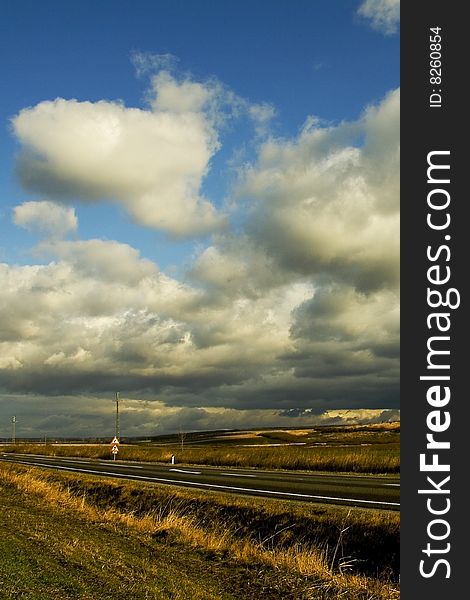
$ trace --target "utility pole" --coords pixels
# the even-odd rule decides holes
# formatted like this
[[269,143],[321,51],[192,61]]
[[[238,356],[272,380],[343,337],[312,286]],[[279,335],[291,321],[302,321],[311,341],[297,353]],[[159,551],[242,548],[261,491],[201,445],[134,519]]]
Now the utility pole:
[[116,411],[115,432],[115,436],[118,441],[120,436],[119,417],[119,392],[116,392],[116,397],[115,395],[116,403]]
[[12,416],[12,443],[15,444],[16,442],[16,416]]
[[184,440],[186,436],[186,435],[182,428],[180,428],[180,433],[181,449],[182,453],[184,449]]

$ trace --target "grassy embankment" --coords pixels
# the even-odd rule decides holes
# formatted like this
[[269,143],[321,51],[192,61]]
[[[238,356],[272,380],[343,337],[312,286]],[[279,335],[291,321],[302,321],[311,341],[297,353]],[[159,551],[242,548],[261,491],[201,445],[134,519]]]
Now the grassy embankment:
[[162,600],[257,600],[321,600],[343,598],[350,600],[391,600],[399,597],[397,586],[399,516],[393,513],[295,505],[267,500],[235,498],[213,493],[203,493],[129,482],[114,483],[97,477],[56,473],[10,465],[0,465],[0,598],[31,600],[65,600],[78,598],[85,600],[157,599]]

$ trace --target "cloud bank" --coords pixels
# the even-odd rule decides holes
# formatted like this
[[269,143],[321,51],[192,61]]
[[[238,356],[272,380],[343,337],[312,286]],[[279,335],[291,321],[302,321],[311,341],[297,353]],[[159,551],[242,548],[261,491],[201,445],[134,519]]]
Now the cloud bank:
[[[391,91],[380,103],[366,107],[356,121],[327,126],[311,116],[293,139],[269,136],[266,129],[273,112],[268,106],[237,102],[216,83],[199,83],[161,71],[153,77],[149,109],[138,109],[107,101],[93,103],[59,99],[22,110],[13,120],[14,132],[22,146],[17,171],[25,188],[52,199],[26,202],[13,209],[14,223],[45,235],[35,250],[46,259],[46,265],[0,265],[0,386],[6,396],[65,398],[73,392],[87,407],[93,398],[104,398],[116,391],[147,408],[149,420],[158,406],[200,428],[232,422],[247,423],[249,414],[270,424],[336,409],[391,409],[398,407],[399,361],[399,90]],[[183,281],[171,277],[129,245],[113,239],[65,239],[78,228],[72,203],[117,201],[136,222],[180,237],[214,233],[196,255]],[[218,132],[225,117],[220,97],[244,108],[263,130],[255,160],[239,169],[225,212],[201,194],[201,186],[220,143]]]

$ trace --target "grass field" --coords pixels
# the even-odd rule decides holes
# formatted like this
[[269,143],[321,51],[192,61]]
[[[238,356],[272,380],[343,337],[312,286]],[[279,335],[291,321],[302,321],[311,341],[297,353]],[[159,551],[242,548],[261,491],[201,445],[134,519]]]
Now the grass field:
[[[399,423],[374,425],[341,427],[322,427],[300,430],[276,430],[217,433],[190,434],[180,443],[177,436],[169,436],[162,440],[144,444],[121,444],[119,458],[136,461],[169,462],[171,455],[176,454],[177,463],[221,466],[254,467],[273,469],[304,470],[366,473],[398,473],[400,469]],[[109,444],[23,444],[3,445],[1,451],[43,454],[57,456],[77,456],[106,459],[111,458]]]
[[193,600],[281,600],[321,600],[343,598],[350,600],[391,600],[399,598],[398,576],[399,516],[394,513],[308,506],[269,500],[236,498],[214,493],[204,493],[130,482],[115,483],[93,476],[54,473],[12,465],[0,465],[0,598],[32,600],[122,600],[126,599]]

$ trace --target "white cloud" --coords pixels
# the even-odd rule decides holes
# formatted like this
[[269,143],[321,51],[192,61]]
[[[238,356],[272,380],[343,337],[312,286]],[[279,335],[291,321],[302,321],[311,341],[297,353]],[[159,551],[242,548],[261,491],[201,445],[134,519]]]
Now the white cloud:
[[[194,259],[184,284],[162,273],[156,264],[141,257],[136,249],[117,241],[60,239],[59,233],[72,232],[73,210],[57,206],[57,223],[47,230],[55,234],[35,249],[52,259],[48,265],[0,267],[0,327],[1,345],[0,384],[9,393],[68,395],[70,387],[87,397],[120,389],[125,395],[157,401],[175,412],[185,406],[187,422],[220,426],[230,418],[245,424],[245,415],[225,412],[230,409],[294,411],[394,406],[398,402],[399,90],[395,90],[376,105],[368,107],[356,121],[324,126],[319,119],[309,118],[299,135],[291,139],[269,138],[259,145],[257,160],[244,168],[230,200],[238,231],[219,231]],[[153,79],[155,92],[152,110],[130,109],[116,103],[55,100],[21,112],[14,121],[16,133],[24,147],[19,172],[29,187],[56,194],[52,197],[95,201],[114,198],[139,222],[181,235],[220,228],[224,218],[200,196],[200,186],[218,144],[217,125],[224,117],[221,104],[224,91],[218,85],[179,81],[162,72]],[[31,227],[46,222],[45,204],[28,202],[15,209],[16,224]],[[252,106],[252,117],[263,125],[273,116],[269,105]],[[268,415],[258,417],[268,424]]]
[[74,242],[59,241],[40,245],[40,249],[54,254],[59,260],[43,266],[29,267],[10,267],[4,264],[0,270],[2,289],[0,327],[3,341],[3,352],[21,365],[24,375],[21,385],[28,386],[33,373],[48,367],[48,384],[57,385],[57,380],[52,374],[81,378],[81,386],[87,386],[93,375],[100,373],[104,381],[119,374],[126,378],[137,377],[146,388],[155,376],[167,383],[172,380],[178,385],[191,387],[193,381],[201,377],[217,386],[229,380],[240,381],[270,364],[288,342],[291,310],[306,294],[295,294],[291,287],[255,300],[241,299],[213,304],[210,296],[178,282],[161,273],[155,264],[140,257],[137,251],[126,245],[110,241],[91,240]]
[[396,33],[400,18],[400,0],[364,0],[358,9],[358,14],[363,17],[371,21],[372,27],[386,34],[391,34]]
[[[324,403],[354,403],[353,394],[371,399],[371,391],[386,404],[395,402],[398,393],[399,301],[399,93],[398,89],[387,95],[380,104],[368,107],[356,122],[324,127],[318,119],[309,119],[297,139],[270,139],[260,146],[258,162],[241,172],[238,198],[245,217],[241,235],[220,234],[199,256],[192,269],[192,277],[206,286],[212,299],[222,303],[244,298],[250,308],[269,298],[278,325],[281,321],[279,309],[287,289],[298,289],[283,323],[290,331],[289,337],[278,337],[282,344],[277,347],[277,383],[270,388],[268,375],[264,376],[264,388],[245,381],[238,395],[261,402],[268,388],[280,402],[287,395],[292,403],[304,392],[312,398],[321,398]],[[208,336],[206,344],[216,339]]]
[[50,201],[29,201],[17,206],[13,209],[13,219],[14,223],[28,230],[45,234],[52,237],[62,237],[69,233],[77,230],[78,224],[74,208],[70,207],[67,208]]
[[161,67],[175,63],[171,55],[136,55],[133,60],[139,73],[148,73],[157,70],[150,78],[146,109],[132,108],[113,101],[83,102],[58,98],[23,110],[12,119],[13,132],[22,146],[17,162],[17,172],[24,187],[31,191],[44,194],[59,203],[112,201],[119,203],[138,224],[162,230],[175,237],[197,236],[224,230],[228,223],[227,218],[201,191],[213,157],[220,147],[219,133],[231,119],[243,116],[250,119],[258,136],[267,134],[275,109],[268,103],[251,104],[214,79],[203,82],[194,81],[189,76],[177,77]]
[[162,70],[152,78],[152,84],[154,91],[154,97],[151,101],[151,105],[155,113],[174,113],[178,114],[197,113],[201,114],[212,102],[212,110],[215,111],[219,100],[217,97],[222,92],[220,84],[211,83],[213,84],[195,82],[188,79],[177,81],[168,71]]
[[399,227],[399,91],[393,91],[377,106],[369,107],[357,122],[340,124],[334,127],[323,127],[316,121],[309,123],[295,140],[269,140],[261,146],[258,162],[242,173],[239,194],[247,200],[243,206],[247,214],[245,230],[250,242],[280,270],[299,276],[320,276],[346,282],[363,291],[398,285]]
[[155,264],[148,260],[140,258],[138,251],[128,245],[112,241],[94,239],[85,241],[42,243],[37,250],[58,256],[72,266],[83,276],[95,278],[101,282],[122,283],[129,285],[135,284],[147,277],[159,277],[159,271]]
[[271,121],[276,115],[276,111],[274,107],[270,104],[266,103],[260,104],[254,104],[248,107],[248,113],[250,117],[253,121],[255,125],[255,129],[258,136],[266,135],[269,131],[269,125]]
[[212,91],[203,85],[185,81],[178,82],[164,72],[154,79],[155,96],[152,111],[125,107],[119,103],[103,101],[95,103],[61,99],[42,102],[34,107],[23,110],[13,120],[14,132],[23,147],[18,163],[18,173],[25,187],[48,195],[60,201],[79,199],[87,201],[112,200],[121,203],[138,223],[166,231],[175,236],[182,236],[206,233],[224,226],[225,221],[210,202],[200,194],[200,188],[211,158],[219,146],[217,134],[210,115],[204,112],[204,106],[212,96]]
[[146,52],[136,52],[131,53],[131,60],[136,70],[136,72],[139,77],[162,70],[170,71],[177,66],[179,59],[174,55],[170,53],[158,54]]

